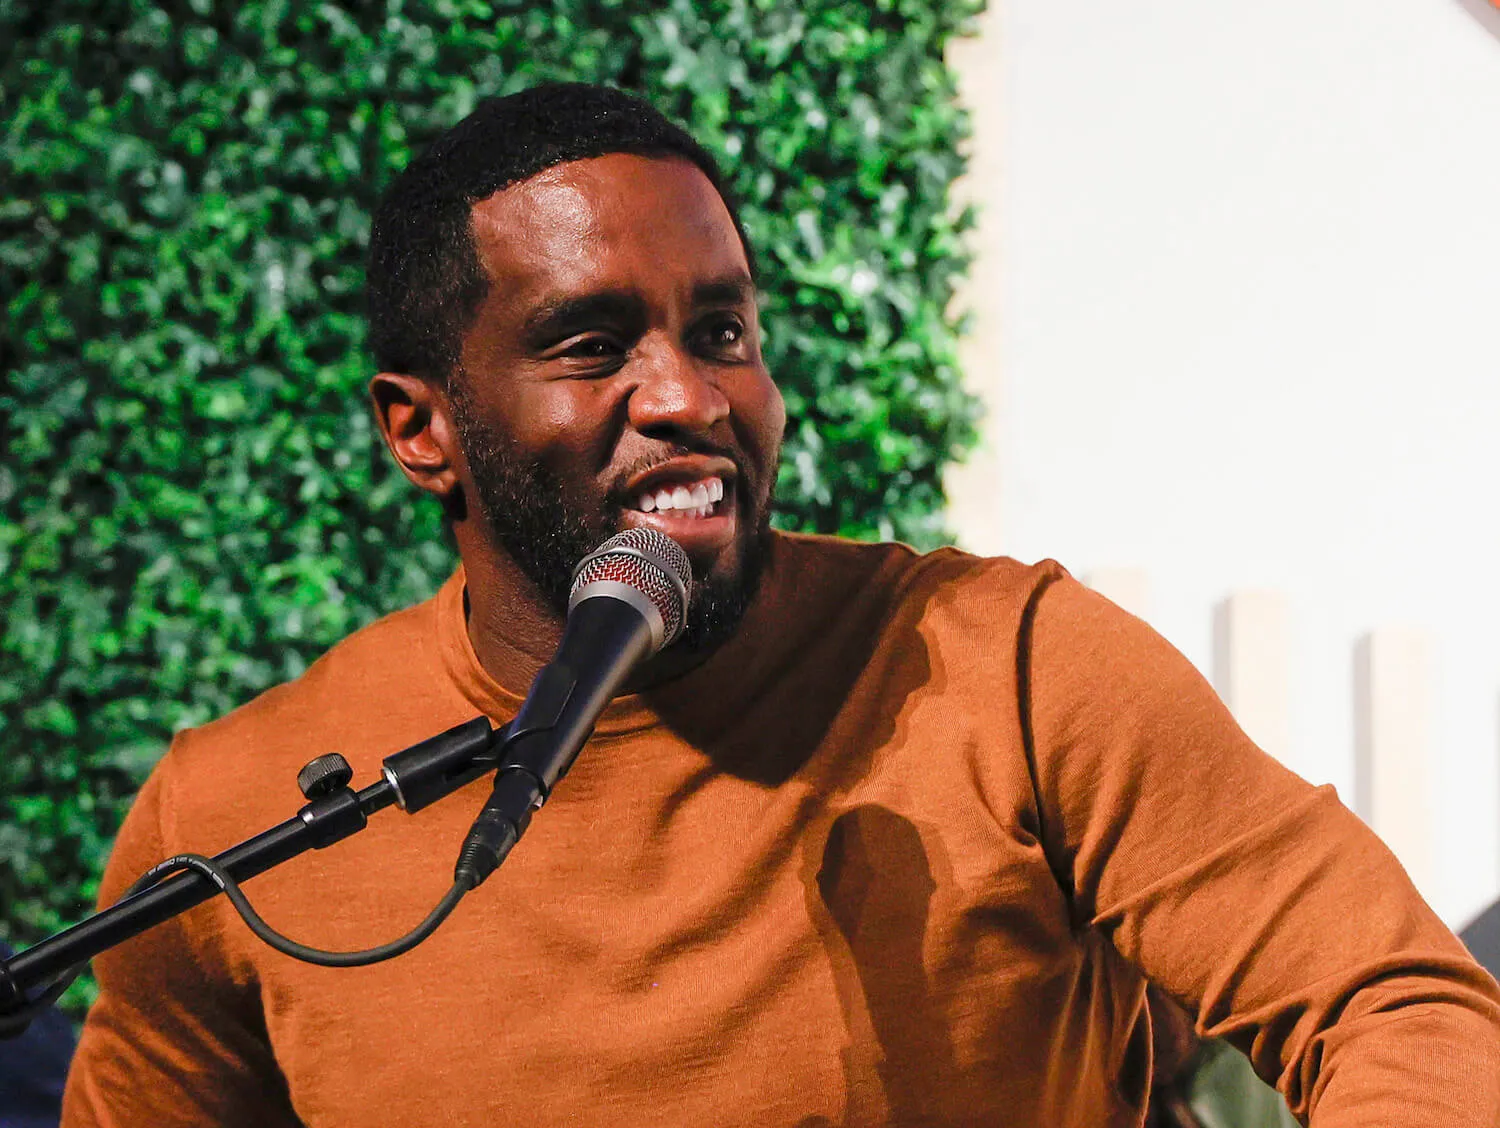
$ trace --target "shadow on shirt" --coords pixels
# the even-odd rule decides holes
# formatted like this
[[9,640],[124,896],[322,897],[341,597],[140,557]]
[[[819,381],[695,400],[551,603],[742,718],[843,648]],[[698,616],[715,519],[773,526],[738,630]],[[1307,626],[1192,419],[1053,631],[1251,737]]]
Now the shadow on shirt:
[[[855,996],[864,1002],[879,1055],[869,1064],[878,1077],[890,1123],[905,1124],[940,1123],[944,1111],[932,1105],[936,1095],[956,1093],[960,1080],[949,1024],[929,989],[922,949],[931,899],[937,884],[917,829],[906,818],[877,805],[861,805],[842,814],[832,824],[816,880],[819,894],[848,949],[857,983],[842,987],[846,1010]],[[846,1060],[849,1098],[857,1103],[865,1087],[859,1083],[860,1064]],[[872,1118],[851,1106],[850,1122],[865,1122]]]

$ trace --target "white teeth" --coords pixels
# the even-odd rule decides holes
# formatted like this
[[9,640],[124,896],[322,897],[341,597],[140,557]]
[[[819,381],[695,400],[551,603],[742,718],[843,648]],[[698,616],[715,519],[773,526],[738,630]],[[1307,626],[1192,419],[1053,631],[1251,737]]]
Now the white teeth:
[[672,512],[685,517],[700,518],[711,515],[716,504],[724,499],[725,493],[724,482],[715,476],[689,486],[683,485],[663,488],[654,492],[643,493],[638,499],[637,508],[643,512]]

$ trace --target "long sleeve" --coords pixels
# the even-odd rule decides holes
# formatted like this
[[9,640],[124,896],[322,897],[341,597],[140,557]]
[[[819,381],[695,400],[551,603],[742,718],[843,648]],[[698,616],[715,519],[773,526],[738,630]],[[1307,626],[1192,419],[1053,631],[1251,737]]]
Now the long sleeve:
[[[68,1080],[63,1107],[63,1128],[122,1128],[148,1124],[156,1128],[214,1125],[220,1128],[291,1128],[299,1123],[289,1105],[286,1086],[272,1058],[254,984],[241,981],[218,963],[210,908],[201,906],[99,956],[94,963],[101,994],[88,1016]],[[170,817],[170,752],[140,793],[118,837],[102,885],[100,905],[112,904],[148,867],[177,851],[162,823]]]
[[1279,1088],[1296,1116],[1317,1128],[1422,1125],[1426,1128],[1491,1128],[1500,1123],[1500,991],[1421,898],[1392,854],[1327,788],[1313,788],[1254,747],[1192,665],[1148,627],[1065,576],[1043,587],[1032,602],[1022,649],[1030,748],[1046,847],[1070,895],[1077,924],[1098,929],[1124,957],[1195,1012],[1200,1035],[1226,1038],[1246,1053],[1259,1073]]

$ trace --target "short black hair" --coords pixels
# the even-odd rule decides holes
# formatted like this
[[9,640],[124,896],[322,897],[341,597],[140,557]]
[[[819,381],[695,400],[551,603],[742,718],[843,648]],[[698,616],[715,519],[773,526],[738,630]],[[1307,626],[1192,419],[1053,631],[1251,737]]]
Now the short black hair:
[[686,158],[703,171],[725,202],[755,276],[755,263],[737,211],[713,157],[690,135],[646,102],[613,88],[579,83],[546,83],[506,97],[484,99],[468,116],[441,135],[394,180],[377,207],[371,230],[367,282],[370,341],[377,369],[446,382],[459,365],[460,341],[489,289],[472,236],[471,210],[475,203],[557,164],[615,153]]

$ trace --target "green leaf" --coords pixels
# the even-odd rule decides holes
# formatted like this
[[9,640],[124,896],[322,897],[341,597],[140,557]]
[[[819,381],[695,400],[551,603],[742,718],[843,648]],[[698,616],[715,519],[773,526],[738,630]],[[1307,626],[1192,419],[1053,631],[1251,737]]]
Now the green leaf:
[[[555,0],[424,0],[387,4],[117,0],[0,1],[0,172],[7,189],[0,207],[0,434],[0,936],[25,944],[82,917],[128,801],[174,732],[217,716],[303,668],[333,642],[371,619],[429,595],[454,565],[438,512],[393,468],[367,415],[363,269],[370,213],[382,189],[418,148],[484,99],[552,78],[610,82],[644,94],[719,154],[762,264],[767,362],[784,390],[789,412],[777,525],[934,545],[943,540],[941,473],[972,439],[976,409],[960,387],[951,300],[971,219],[949,200],[967,127],[942,52],[980,7],[968,0]],[[67,996],[74,1008],[87,1004],[86,982]]]

